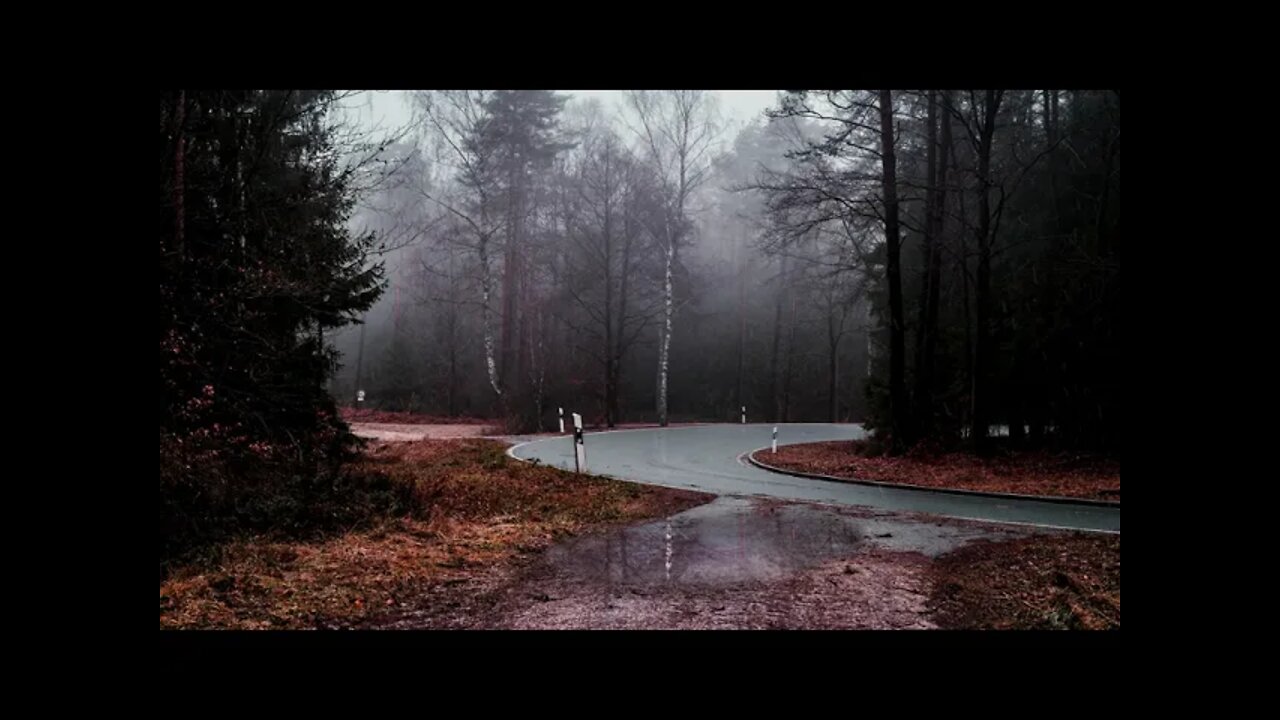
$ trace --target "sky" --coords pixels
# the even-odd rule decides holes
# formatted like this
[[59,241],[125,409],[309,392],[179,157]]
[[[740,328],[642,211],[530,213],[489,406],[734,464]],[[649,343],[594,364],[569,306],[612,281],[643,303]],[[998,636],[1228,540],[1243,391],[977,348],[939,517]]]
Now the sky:
[[[755,118],[762,116],[764,110],[775,102],[777,91],[773,90],[714,90],[719,99],[720,109],[732,128],[738,129]],[[558,92],[577,97],[598,97],[607,107],[613,105],[616,109],[623,101],[623,90],[563,90]]]
[[[409,122],[411,113],[400,90],[365,91],[344,103],[353,114],[361,118],[361,122],[370,128],[379,125],[385,130],[403,126]],[[730,143],[737,131],[757,117],[761,117],[766,108],[775,103],[777,90],[715,90],[727,128],[720,140]],[[559,90],[563,94],[581,98],[592,97],[600,99],[606,108],[615,109],[621,107],[623,100],[623,90]]]

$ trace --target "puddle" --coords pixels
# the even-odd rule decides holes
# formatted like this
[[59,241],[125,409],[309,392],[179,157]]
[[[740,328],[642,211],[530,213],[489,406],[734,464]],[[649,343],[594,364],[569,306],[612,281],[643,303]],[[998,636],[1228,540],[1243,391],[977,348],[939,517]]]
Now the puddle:
[[920,553],[931,556],[946,552],[972,539],[991,535],[981,528],[857,516],[835,508],[802,504],[789,504],[723,496],[717,500],[663,520],[572,540],[550,548],[544,559],[556,573],[579,581],[645,587],[679,586],[700,587],[776,581],[837,558],[850,557],[869,547]]

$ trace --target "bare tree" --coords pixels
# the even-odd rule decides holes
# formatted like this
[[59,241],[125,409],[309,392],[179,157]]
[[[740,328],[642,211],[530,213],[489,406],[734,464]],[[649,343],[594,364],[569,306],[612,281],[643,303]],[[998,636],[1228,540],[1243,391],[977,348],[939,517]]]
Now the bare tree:
[[[942,259],[942,238],[948,176],[947,172],[951,141],[950,91],[930,91],[927,97],[926,219],[923,250],[925,270],[922,280],[916,343],[916,380],[914,392],[914,417],[919,431],[925,435],[933,431],[933,381],[937,341]],[[941,122],[941,140],[937,139]]]
[[691,223],[687,212],[690,196],[704,181],[709,165],[708,153],[716,135],[714,108],[707,92],[698,90],[673,90],[669,91],[631,91],[627,93],[628,100],[639,121],[637,132],[660,181],[664,202],[661,233],[665,253],[663,294],[664,312],[658,359],[657,410],[659,425],[668,425],[668,383],[670,346],[675,308],[673,286],[673,269],[677,262],[679,248],[689,234]]
[[977,128],[976,136],[970,135],[976,146],[978,161],[977,177],[979,205],[978,227],[975,233],[978,253],[977,283],[975,300],[976,314],[975,326],[976,330],[972,395],[972,424],[970,430],[970,439],[976,452],[987,448],[991,401],[989,387],[992,357],[991,301],[992,215],[990,204],[992,147],[997,115],[1003,95],[1001,90],[986,90],[980,121],[977,116],[979,104],[971,100],[970,109],[975,116],[972,126]]
[[901,238],[900,234],[895,145],[896,144],[892,96],[890,90],[880,90],[879,95],[883,205],[886,252],[886,267],[890,312],[890,395],[892,422],[892,448],[895,453],[903,452],[910,444],[912,439],[910,412],[908,407],[905,379],[905,328],[900,263]]
[[638,274],[646,257],[646,219],[656,214],[657,197],[651,181],[647,181],[645,168],[639,165],[610,129],[588,129],[584,130],[579,161],[564,171],[560,212],[562,234],[571,244],[572,251],[567,254],[563,291],[571,298],[579,320],[565,314],[562,319],[574,329],[575,345],[597,363],[602,372],[605,425],[612,427],[620,420],[619,398],[623,362],[628,351],[653,320],[656,308],[629,281]]
[[469,231],[469,237],[458,236],[458,243],[474,253],[479,261],[482,325],[486,371],[494,393],[502,400],[504,389],[499,378],[495,350],[491,303],[494,287],[493,252],[495,239],[505,230],[505,213],[495,212],[495,191],[497,180],[491,146],[479,141],[485,130],[485,91],[429,91],[416,94],[415,98],[427,136],[433,140],[438,162],[454,171],[452,193],[421,190],[424,197],[460,220]]

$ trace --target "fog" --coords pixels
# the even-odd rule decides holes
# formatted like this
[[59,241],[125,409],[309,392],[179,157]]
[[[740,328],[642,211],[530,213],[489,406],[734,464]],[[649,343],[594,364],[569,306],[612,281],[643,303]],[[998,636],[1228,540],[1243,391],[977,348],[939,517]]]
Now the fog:
[[[383,140],[377,178],[362,195],[350,227],[378,232],[387,289],[363,320],[334,334],[341,361],[329,389],[345,405],[362,389],[369,407],[434,414],[503,417],[522,429],[551,428],[557,406],[580,412],[593,424],[737,419],[742,405],[756,421],[871,421],[911,407],[924,427],[958,436],[968,423],[1027,422],[1034,432],[1079,421],[1104,435],[1119,410],[1112,397],[1085,411],[1071,385],[1097,387],[1112,342],[1113,324],[1085,328],[1091,303],[1115,301],[1114,241],[1118,238],[1118,94],[1113,92],[1011,91],[402,91],[355,94],[342,111],[349,124]],[[1082,357],[1062,343],[1066,327],[1098,339]],[[1053,299],[1042,278],[1074,286]],[[1093,258],[1085,277],[1077,257]]]
[[[793,120],[769,120],[763,112],[775,102],[775,91],[709,92],[693,120],[707,124],[705,149],[692,161],[700,175],[687,200],[686,212],[692,226],[680,244],[673,274],[674,305],[669,388],[672,420],[736,420],[743,404],[753,420],[826,420],[830,415],[833,353],[836,379],[835,419],[859,419],[863,411],[867,335],[856,282],[805,262],[820,255],[811,248],[781,252],[772,247],[763,192],[750,188],[762,168],[785,168],[787,150],[798,148]],[[454,216],[431,197],[459,179],[459,163],[424,112],[421,101],[432,93],[369,93],[346,104],[352,120],[371,133],[395,139],[383,153],[392,170],[376,189],[365,194],[350,223],[355,231],[378,231],[384,249],[375,259],[386,264],[387,289],[359,326],[346,327],[332,338],[342,363],[330,387],[341,403],[352,403],[358,383],[371,407],[437,414],[492,415],[500,411],[493,389],[488,387],[475,253],[459,235]],[[632,242],[626,270],[618,248],[610,272],[613,315],[626,303],[627,318],[615,317],[605,329],[601,257],[582,259],[603,247],[605,204],[622,203],[630,187],[609,187],[610,197],[587,187],[604,178],[589,171],[601,161],[643,164],[652,156],[639,116],[621,91],[565,92],[555,131],[568,144],[534,182],[557,186],[583,206],[566,221],[545,187],[526,242],[544,259],[559,256],[559,277],[534,277],[538,316],[530,319],[529,355],[541,353],[539,419],[548,424],[556,406],[569,406],[593,421],[604,422],[611,393],[617,393],[617,422],[655,421],[658,358],[661,338],[663,274],[660,230],[643,225],[640,190],[634,190],[634,228],[610,228],[609,244]],[[606,359],[606,333],[615,357]]]

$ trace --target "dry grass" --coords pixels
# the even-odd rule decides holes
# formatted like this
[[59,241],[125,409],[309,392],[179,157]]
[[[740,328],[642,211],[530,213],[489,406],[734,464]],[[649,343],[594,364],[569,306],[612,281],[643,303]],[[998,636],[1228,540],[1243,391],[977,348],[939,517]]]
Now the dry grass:
[[218,560],[174,570],[160,587],[160,628],[310,628],[354,625],[390,611],[412,608],[425,589],[435,584],[459,581],[521,553],[539,550],[562,536],[613,523],[624,523],[673,513],[709,500],[709,496],[685,491],[647,487],[521,463],[506,457],[504,444],[490,440],[469,439],[373,445],[359,469],[387,473],[395,482],[410,484],[414,511],[411,517],[389,519],[380,526],[312,542],[274,542],[264,538],[251,538],[225,546]]
[[782,446],[776,454],[764,453],[757,456],[761,461],[780,468],[839,477],[931,487],[1116,501],[1120,500],[1120,469],[1118,461],[1043,452],[1019,452],[986,458],[956,452],[894,457],[870,457],[859,453],[859,443],[838,441]]

